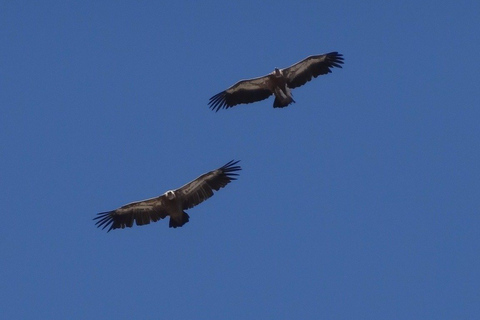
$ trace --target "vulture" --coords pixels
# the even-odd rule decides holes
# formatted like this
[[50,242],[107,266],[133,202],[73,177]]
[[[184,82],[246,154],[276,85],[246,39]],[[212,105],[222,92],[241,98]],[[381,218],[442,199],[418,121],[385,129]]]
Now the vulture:
[[170,216],[169,227],[174,228],[180,227],[189,221],[189,216],[184,210],[192,208],[213,196],[213,190],[217,191],[236,179],[241,168],[238,164],[239,161],[232,160],[221,167],[206,173],[200,176],[194,180],[175,190],[170,190],[160,196],[127,204],[115,210],[99,213],[95,218],[97,227],[104,229],[109,226],[108,232],[113,229],[133,227],[134,220],[138,226],[148,224]]
[[266,99],[273,94],[275,98],[273,105],[274,108],[281,108],[286,107],[294,101],[291,91],[291,89],[302,86],[313,78],[330,73],[332,67],[342,68],[343,60],[343,55],[336,52],[331,52],[326,54],[310,56],[285,69],[281,69],[275,68],[273,72],[267,75],[261,77],[239,81],[229,88],[211,97],[208,104],[211,109],[217,111],[223,108],[227,109],[239,104],[247,104]]

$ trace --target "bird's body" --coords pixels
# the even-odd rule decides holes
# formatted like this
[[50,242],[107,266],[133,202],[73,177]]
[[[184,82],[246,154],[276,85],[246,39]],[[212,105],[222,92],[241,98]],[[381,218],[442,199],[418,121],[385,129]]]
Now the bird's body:
[[169,227],[177,228],[182,226],[189,221],[189,215],[184,211],[199,204],[214,195],[213,190],[217,191],[224,187],[238,176],[236,172],[241,170],[241,167],[236,165],[239,161],[231,161],[217,169],[206,173],[200,176],[196,179],[177,189],[168,191],[160,196],[127,204],[115,210],[99,213],[93,220],[98,220],[95,225],[105,228],[110,225],[108,231],[119,228],[132,227],[134,222],[138,225],[143,225],[148,224],[170,216]]
[[287,106],[293,102],[295,102],[291,93],[291,89],[301,86],[312,79],[325,74],[331,73],[331,68],[335,67],[342,68],[343,60],[343,56],[337,52],[332,52],[327,54],[311,56],[285,69],[280,69],[276,68],[273,72],[265,76],[240,81],[224,91],[217,94],[210,98],[209,103],[210,108],[217,111],[223,108],[227,109],[239,104],[247,104],[266,99],[273,94],[275,97],[273,108],[282,108]]
[[275,96],[273,107],[276,108],[282,108],[288,106],[290,103],[295,102],[293,98],[292,94],[282,70],[281,71],[277,67],[269,78],[273,88],[273,93]]

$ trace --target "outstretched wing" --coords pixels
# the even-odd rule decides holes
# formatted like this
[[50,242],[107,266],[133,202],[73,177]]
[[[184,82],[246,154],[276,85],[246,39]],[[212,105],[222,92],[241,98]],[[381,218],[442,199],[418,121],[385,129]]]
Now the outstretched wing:
[[217,191],[225,186],[232,181],[235,180],[238,175],[236,172],[241,170],[241,167],[237,165],[239,161],[232,160],[223,166],[217,169],[204,174],[192,181],[176,190],[175,193],[180,199],[184,210],[194,207],[207,199],[213,196],[213,190]]
[[319,76],[320,75],[331,73],[331,68],[335,67],[342,68],[341,64],[343,64],[343,55],[336,52],[332,52],[326,54],[310,56],[303,60],[289,67],[282,70],[283,74],[287,81],[288,88],[295,88],[303,85],[310,80]]
[[143,225],[148,224],[151,222],[155,222],[166,217],[168,214],[164,207],[164,195],[161,196],[153,198],[131,203],[112,211],[98,213],[94,220],[98,220],[96,223],[97,227],[101,227],[104,229],[109,226],[108,232],[113,229],[129,227],[132,227],[135,220],[137,225]]
[[272,84],[269,75],[261,77],[247,80],[241,80],[229,88],[215,95],[209,99],[209,107],[217,112],[222,108],[227,109],[239,104],[247,104],[266,99],[273,94]]

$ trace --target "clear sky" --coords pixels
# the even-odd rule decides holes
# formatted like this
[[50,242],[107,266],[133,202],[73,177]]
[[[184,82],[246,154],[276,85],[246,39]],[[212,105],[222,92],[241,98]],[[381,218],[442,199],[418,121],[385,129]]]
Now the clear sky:
[[[2,206],[0,233],[0,310],[4,319],[476,319],[480,313],[480,60],[480,5],[478,1],[265,1],[196,1],[163,3],[155,1],[3,1],[0,5],[0,202]],[[168,219],[150,225],[106,233],[94,226],[94,214],[171,190],[233,159],[241,160],[241,177],[189,212],[191,221],[182,228],[168,229]],[[308,56],[332,51],[344,54],[345,66],[292,91],[297,103],[283,109],[272,109],[273,99],[212,113],[207,99],[241,79],[260,76],[292,64]]]

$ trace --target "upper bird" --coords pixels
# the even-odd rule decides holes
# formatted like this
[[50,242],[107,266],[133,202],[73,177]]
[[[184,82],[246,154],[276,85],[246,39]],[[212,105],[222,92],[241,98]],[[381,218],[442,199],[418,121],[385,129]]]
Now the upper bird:
[[129,227],[132,227],[134,220],[138,226],[148,224],[152,221],[155,222],[170,215],[169,227],[177,228],[182,226],[189,221],[189,216],[184,210],[189,209],[199,204],[205,200],[213,196],[213,190],[217,191],[224,187],[238,176],[236,172],[241,170],[241,167],[237,165],[239,161],[231,161],[215,170],[205,173],[194,180],[175,190],[170,190],[160,196],[153,198],[131,203],[112,211],[99,213],[93,220],[98,220],[95,224],[103,229],[109,226],[108,232],[113,229]]
[[274,94],[275,98],[273,108],[282,108],[287,106],[294,101],[291,93],[291,89],[301,86],[312,79],[325,74],[331,73],[331,68],[335,67],[342,68],[343,60],[343,55],[336,52],[331,52],[326,54],[310,56],[301,61],[296,63],[288,68],[282,69],[275,68],[273,72],[265,76],[240,81],[229,88],[211,97],[209,101],[209,105],[211,109],[217,111],[223,108],[227,109],[239,104],[245,104],[263,100]]

